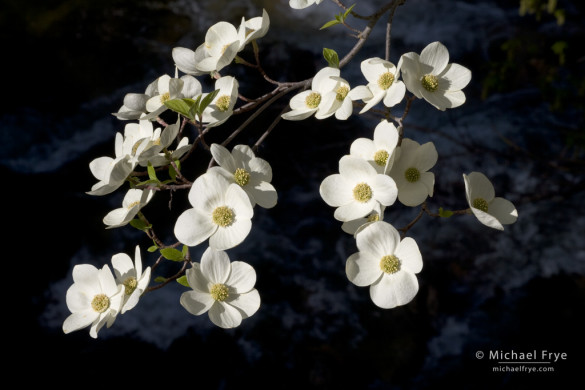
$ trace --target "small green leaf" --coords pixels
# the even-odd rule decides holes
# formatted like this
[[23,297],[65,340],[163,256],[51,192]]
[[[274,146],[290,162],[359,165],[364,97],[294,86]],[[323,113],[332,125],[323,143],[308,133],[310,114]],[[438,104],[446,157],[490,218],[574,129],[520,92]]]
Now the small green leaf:
[[167,278],[160,276],[157,277],[153,280],[158,283],[163,283],[167,281]]
[[140,219],[137,218],[130,221],[130,225],[139,230],[144,231],[149,229],[153,226],[152,225],[148,225],[143,221]]
[[439,209],[439,216],[444,218],[448,218],[451,217],[454,213],[450,210],[444,210],[441,206]]
[[173,100],[168,100],[164,102],[164,105],[173,111],[174,111],[180,114],[189,118],[189,119],[193,119],[189,114],[191,106],[189,105],[188,101],[185,101],[185,99],[171,99]]
[[184,245],[183,245],[182,251],[183,259],[185,259],[187,257],[188,253],[188,246]]
[[352,10],[355,6],[357,4],[354,4],[348,8],[343,15],[343,20],[345,20],[349,15]]
[[341,24],[341,21],[337,19],[333,20],[332,20],[324,24],[320,29],[321,30],[325,29],[332,26],[339,24]]
[[183,261],[184,257],[182,252],[174,248],[164,248],[159,250],[162,256],[166,259],[173,261]]
[[147,169],[150,180],[152,180],[157,182],[159,181],[156,175],[156,173],[155,169],[152,164],[148,161]]
[[155,245],[151,246],[146,250],[151,253],[152,253],[158,250],[159,248]]
[[198,114],[201,115],[205,109],[213,100],[218,94],[220,90],[214,90],[214,91],[208,94],[202,99],[200,104],[198,108]]
[[186,275],[184,275],[175,280],[178,282],[178,283],[186,287],[190,287],[190,286],[187,279]]
[[323,55],[330,67],[337,68],[339,68],[339,59],[338,55],[336,51],[332,49],[324,48],[323,51]]
[[202,96],[201,94],[197,96],[197,99],[193,100],[193,104],[190,109],[189,112],[191,119],[194,119],[196,116],[199,110],[200,101],[201,101]]

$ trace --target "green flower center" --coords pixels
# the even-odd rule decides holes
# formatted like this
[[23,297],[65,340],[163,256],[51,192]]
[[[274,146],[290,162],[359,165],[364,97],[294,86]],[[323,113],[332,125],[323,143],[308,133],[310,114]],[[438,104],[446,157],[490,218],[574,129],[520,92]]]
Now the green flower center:
[[234,221],[235,216],[233,211],[229,207],[225,206],[221,206],[214,209],[212,213],[212,219],[215,224],[221,227],[226,227],[231,225]]
[[359,183],[354,187],[353,192],[354,199],[360,202],[364,203],[368,201],[372,198],[372,191],[371,187],[367,184],[365,183]]
[[420,172],[417,168],[413,167],[407,168],[404,175],[407,181],[411,183],[417,182],[420,178]]
[[160,96],[161,105],[162,104],[164,105],[165,102],[169,100],[170,100],[170,94],[171,93],[167,92],[161,95]]
[[218,110],[222,112],[224,112],[228,110],[230,106],[231,101],[231,97],[227,95],[222,95],[217,99],[215,104]]
[[399,259],[395,256],[393,255],[385,255],[387,256],[383,256],[379,263],[380,269],[384,272],[388,274],[393,274],[401,270],[401,263]]
[[131,209],[136,206],[140,204],[140,201],[136,201],[132,203],[127,206],[127,209]]
[[389,72],[387,72],[382,74],[379,78],[377,83],[380,88],[384,90],[387,90],[393,83],[395,78],[393,74]]
[[379,214],[374,212],[369,217],[368,215],[367,221],[370,222],[376,222],[380,220],[380,216]]
[[223,284],[218,283],[213,285],[210,290],[210,294],[214,300],[219,301],[225,301],[229,296],[229,291],[228,287]]
[[422,86],[428,91],[431,92],[435,92],[438,88],[438,81],[437,77],[431,74],[427,74],[422,77],[421,82]]
[[237,168],[234,174],[234,179],[236,183],[243,187],[244,186],[249,183],[250,177],[250,173],[245,170],[241,168]]
[[336,100],[342,102],[347,96],[349,92],[349,88],[346,86],[340,86],[336,91]]
[[480,210],[484,212],[488,212],[488,203],[485,199],[481,198],[475,198],[472,203],[472,206],[475,208]]
[[389,157],[389,153],[385,150],[378,150],[374,155],[374,162],[379,166],[385,166],[387,162]]
[[306,98],[305,103],[308,108],[314,109],[318,107],[321,101],[321,97],[320,93],[316,92],[311,92]]
[[110,299],[104,294],[97,294],[99,295],[95,295],[91,303],[91,306],[93,310],[99,313],[103,313],[104,312],[109,308],[110,304]]
[[138,283],[138,282],[135,277],[131,276],[126,279],[123,283],[125,290],[125,295],[130,295],[136,290]]

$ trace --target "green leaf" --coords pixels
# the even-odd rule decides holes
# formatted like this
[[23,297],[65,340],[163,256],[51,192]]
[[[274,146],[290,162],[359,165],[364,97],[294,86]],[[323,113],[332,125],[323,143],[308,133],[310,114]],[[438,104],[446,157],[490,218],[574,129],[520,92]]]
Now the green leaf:
[[326,48],[324,48],[323,51],[323,55],[330,67],[337,68],[339,68],[339,59],[338,55],[335,50]]
[[160,276],[157,277],[153,280],[158,283],[163,283],[167,281],[167,278]]
[[201,115],[205,109],[213,100],[218,94],[220,90],[214,90],[214,91],[208,94],[202,99],[200,104],[198,108],[198,114]]
[[197,99],[193,100],[193,104],[190,109],[189,112],[191,119],[194,119],[196,116],[199,110],[200,101],[201,101],[202,96],[201,94],[197,96]]
[[148,162],[147,169],[150,180],[152,180],[157,182],[159,181],[156,175],[156,173],[155,169],[150,162],[149,160]]
[[185,259],[187,257],[188,253],[188,246],[184,245],[183,245],[182,251],[183,259]]
[[153,226],[152,225],[148,225],[143,221],[140,219],[137,218],[130,221],[130,225],[139,230],[144,231],[149,229]]
[[321,30],[325,29],[338,24],[341,24],[341,21],[337,19],[333,20],[332,20],[324,24],[320,29]]
[[173,261],[183,261],[184,257],[182,252],[174,248],[164,248],[159,250],[162,256],[166,259]]
[[189,115],[191,107],[191,106],[187,100],[183,99],[171,99],[173,100],[168,100],[164,102],[164,105],[173,111],[177,112],[178,113],[189,118],[189,119],[193,119],[193,117]]
[[184,275],[175,280],[178,282],[178,283],[186,287],[190,287],[190,286],[187,279],[186,275]]
[[343,20],[345,20],[349,15],[352,10],[355,6],[357,4],[354,4],[348,8],[343,15]]
[[450,210],[444,210],[441,206],[439,209],[439,216],[444,218],[448,218],[451,217],[454,213]]
[[154,245],[152,246],[151,246],[146,250],[151,253],[155,252],[159,249],[158,246]]

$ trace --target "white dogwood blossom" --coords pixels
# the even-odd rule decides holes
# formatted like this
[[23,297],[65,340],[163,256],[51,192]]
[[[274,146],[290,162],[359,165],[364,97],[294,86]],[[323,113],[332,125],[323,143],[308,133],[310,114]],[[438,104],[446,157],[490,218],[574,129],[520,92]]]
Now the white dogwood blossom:
[[398,191],[395,182],[390,176],[378,173],[366,160],[356,156],[346,155],[339,160],[339,174],[334,174],[325,178],[319,187],[320,195],[329,206],[336,207],[333,218],[345,222],[368,216],[373,210],[378,210],[380,206],[390,206],[396,201]]
[[363,74],[368,82],[367,86],[371,92],[371,97],[363,99],[366,104],[360,112],[360,114],[366,112],[381,101],[387,107],[392,107],[401,102],[404,97],[406,89],[404,83],[399,80],[399,71],[393,63],[376,57],[362,61],[360,66]]
[[224,250],[234,247],[243,241],[251,230],[251,219],[253,215],[253,209],[248,196],[244,190],[236,183],[231,183],[224,176],[212,171],[204,174],[197,178],[190,189],[188,197],[189,201],[193,207],[183,212],[177,219],[174,230],[175,235],[180,242],[188,246],[195,246],[209,238],[209,246],[218,250]]
[[147,189],[143,190],[134,188],[135,189],[129,189],[124,197],[121,208],[118,208],[111,211],[103,218],[103,222],[108,229],[123,226],[127,224],[137,215],[141,208],[145,206],[151,200],[154,193],[153,191]]
[[401,240],[398,231],[389,223],[378,221],[367,226],[356,235],[356,241],[358,252],[351,255],[346,262],[346,275],[353,284],[364,287],[370,285],[370,296],[374,304],[381,308],[388,309],[409,303],[417,294],[419,287],[416,274],[422,270],[423,263],[421,253],[414,239],[407,237]]
[[239,261],[231,262],[226,252],[216,250],[209,248],[203,253],[200,263],[192,263],[192,268],[186,270],[187,281],[192,290],[182,293],[180,300],[181,305],[190,313],[194,315],[200,315],[207,312],[211,321],[216,325],[222,328],[234,328],[240,325],[243,319],[250,317],[260,308],[260,296],[254,287],[256,280],[256,274],[254,268],[245,262]]
[[504,230],[503,225],[511,224],[517,221],[518,215],[517,211],[512,202],[500,197],[495,197],[495,190],[492,183],[483,173],[477,172],[472,172],[468,175],[463,174],[465,186],[467,202],[469,203],[471,211],[481,223],[489,227],[499,230]]
[[87,194],[100,196],[111,193],[120,187],[125,181],[128,176],[135,168],[136,164],[130,160],[130,156],[124,152],[124,138],[121,133],[117,133],[115,140],[115,158],[106,156],[97,158],[91,161],[89,165],[90,171],[98,181]]
[[337,98],[337,90],[339,82],[334,78],[339,77],[340,72],[338,68],[326,67],[317,72],[312,81],[311,86],[311,90],[304,91],[292,97],[289,104],[292,110],[282,115],[282,118],[288,120],[303,120],[314,114],[316,119],[323,119],[331,116],[336,112],[332,109]]
[[[232,115],[234,107],[238,98],[238,82],[233,76],[224,76],[215,81],[215,90],[220,90],[208,106],[204,109],[202,116],[202,122],[207,123],[209,127],[219,126],[225,122]],[[208,94],[203,94],[203,98]]]
[[289,6],[294,9],[303,9],[308,7],[314,4],[319,4],[324,0],[290,0],[289,2]]
[[109,328],[114,322],[122,306],[124,290],[122,286],[117,285],[110,269],[106,264],[101,270],[90,264],[80,264],[73,268],[73,283],[66,292],[66,303],[69,310],[72,314],[67,317],[63,324],[63,330],[65,334],[90,326],[90,336],[96,339],[100,329],[105,325]]
[[171,100],[185,98],[191,98],[202,93],[202,88],[200,82],[191,75],[186,75],[179,78],[176,76],[173,78],[166,74],[157,79],[157,85],[155,94],[146,102],[146,110],[150,113],[141,119],[153,120],[167,109],[164,102]]
[[399,137],[398,131],[394,125],[386,120],[382,120],[376,127],[374,131],[373,139],[363,138],[359,138],[353,141],[350,148],[350,155],[358,156],[366,160],[375,168],[378,173],[387,173],[392,168],[395,157],[395,151]]
[[463,66],[453,63],[449,64],[449,54],[447,49],[441,42],[433,42],[425,47],[420,54],[410,52],[402,55],[399,64],[400,70],[405,83],[408,90],[418,98],[423,98],[438,109],[443,111],[448,108],[454,108],[463,104],[466,99],[463,89],[471,81],[471,71]]
[[158,80],[155,80],[147,86],[145,93],[141,94],[137,93],[129,93],[125,95],[122,106],[117,113],[113,113],[113,115],[122,120],[128,120],[139,119],[143,114],[147,113],[146,103],[156,92]]
[[244,36],[243,46],[254,40],[264,37],[268,31],[270,24],[270,20],[268,14],[264,8],[263,10],[262,16],[253,18],[246,21],[243,16],[239,29],[242,30],[243,28],[243,35],[240,31],[239,36]]
[[111,260],[117,284],[123,287],[123,300],[121,310],[121,315],[135,307],[141,296],[148,286],[150,282],[151,272],[151,268],[147,267],[143,272],[140,248],[137,244],[135,251],[135,258],[134,263],[128,254],[120,253],[114,255]]
[[435,180],[434,173],[428,171],[436,164],[438,157],[437,150],[432,142],[428,142],[422,145],[415,141],[408,138],[403,138],[401,145],[397,149],[397,156],[391,169],[389,174],[395,181],[398,188],[398,200],[404,205],[413,207],[422,204],[428,196],[433,197],[434,184]]
[[216,172],[225,177],[229,181],[237,184],[242,187],[249,197],[252,207],[256,204],[264,208],[271,208],[275,206],[277,202],[277,194],[275,189],[270,183],[272,179],[272,170],[269,164],[263,159],[256,157],[252,149],[246,145],[236,145],[233,149],[231,153],[224,147],[218,144],[212,144],[210,148],[213,157],[219,166],[211,167],[207,172]]

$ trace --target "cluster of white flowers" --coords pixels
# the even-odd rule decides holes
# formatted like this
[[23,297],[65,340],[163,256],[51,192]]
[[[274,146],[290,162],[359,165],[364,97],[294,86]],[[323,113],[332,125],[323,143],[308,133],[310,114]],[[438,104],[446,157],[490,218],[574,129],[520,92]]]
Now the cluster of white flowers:
[[[269,209],[276,205],[278,196],[272,184],[272,167],[247,145],[235,145],[231,151],[219,143],[206,144],[203,135],[212,128],[223,124],[232,116],[239,97],[239,84],[235,77],[218,73],[234,62],[260,68],[256,39],[266,35],[270,22],[265,9],[262,16],[242,21],[238,27],[223,21],[209,27],[203,43],[194,50],[177,46],[171,53],[176,66],[174,78],[165,73],[149,84],[144,93],[129,93],[115,117],[130,122],[115,137],[115,157],[98,157],[90,163],[90,170],[98,181],[87,194],[108,195],[129,181],[130,188],[122,200],[122,207],[112,210],[102,219],[107,229],[130,225],[146,232],[154,244],[148,251],[161,253],[156,264],[143,270],[140,248],[136,247],[134,263],[124,252],[114,255],[111,261],[114,272],[106,265],[100,269],[88,264],[76,265],[73,270],[73,284],[67,292],[66,303],[72,314],[63,322],[63,331],[67,333],[90,326],[90,335],[95,338],[103,325],[110,327],[118,316],[135,307],[143,293],[149,291],[151,274],[162,258],[183,263],[181,271],[171,278],[157,277],[154,281],[165,284],[174,279],[191,289],[180,296],[180,304],[192,315],[208,314],[214,324],[223,328],[237,327],[260,308],[260,295],[255,288],[256,272],[252,266],[241,261],[231,262],[226,251],[242,243],[250,233],[255,206]],[[311,81],[311,88],[294,95],[289,103],[291,110],[281,115],[285,120],[297,121],[309,118],[347,120],[358,106],[362,115],[382,102],[385,118],[393,118],[399,127],[385,119],[378,123],[371,138],[357,138],[350,144],[349,153],[339,159],[339,172],[324,178],[319,189],[320,195],[329,206],[335,207],[333,217],[342,223],[342,230],[354,236],[358,251],[347,258],[345,271],[349,280],[357,286],[369,286],[372,302],[383,309],[408,304],[418,292],[417,274],[422,270],[422,255],[414,239],[404,236],[409,228],[397,229],[384,220],[385,210],[397,202],[427,211],[425,201],[434,194],[435,176],[431,171],[439,155],[432,141],[422,144],[403,136],[403,120],[390,115],[390,109],[402,103],[408,90],[415,98],[425,100],[441,111],[457,107],[465,102],[464,88],[470,82],[471,72],[461,65],[450,63],[447,49],[439,42],[432,42],[419,54],[411,52],[401,56],[397,66],[389,61],[376,57],[363,60],[360,65],[366,84],[352,88],[334,62],[318,71]],[[464,176],[468,209],[485,225],[497,229],[516,221],[517,211],[511,202],[495,196],[494,187],[482,173],[474,172]],[[151,202],[154,193],[163,189],[173,190],[189,188],[188,199],[191,207],[181,213],[174,224],[176,244],[166,245],[156,235],[141,210]],[[180,171],[180,164],[199,142],[209,149],[212,159],[208,170],[190,183]],[[237,55],[251,42],[258,63],[254,66]],[[209,244],[199,262],[192,261],[188,248],[204,243]],[[205,92],[196,76],[211,75],[215,80],[214,91]],[[323,0],[290,0],[290,8],[302,9]],[[192,144],[182,132],[187,124],[193,124],[199,132]],[[160,116],[169,109],[179,116],[175,123],[167,124]],[[171,179],[162,182],[156,174],[166,169]],[[285,84],[269,80],[278,87],[271,96],[286,89]],[[345,20],[352,7],[336,20]],[[308,87],[308,80],[296,84]],[[183,250],[174,249],[182,243]]]
[[73,270],[73,284],[66,293],[66,304],[72,314],[66,318],[63,324],[63,333],[69,333],[90,326],[90,336],[96,339],[100,329],[105,325],[109,328],[114,322],[118,314],[123,314],[136,306],[142,294],[150,283],[151,271],[150,266],[143,270],[140,250],[137,245],[135,252],[135,262],[126,254],[122,253],[114,255],[111,260],[114,271],[114,275],[107,264],[100,269],[90,264],[80,264],[75,266]]
[[[341,230],[354,235],[359,252],[350,256],[346,263],[346,273],[349,280],[358,286],[370,286],[371,300],[380,308],[391,308],[411,302],[419,289],[415,274],[422,270],[422,256],[416,243],[410,236],[401,240],[398,230],[383,220],[385,208],[394,204],[397,198],[404,206],[414,207],[422,205],[428,198],[433,196],[435,177],[429,170],[437,163],[438,153],[432,141],[422,144],[408,138],[404,138],[395,126],[383,119],[375,128],[373,139],[358,138],[351,144],[350,153],[339,160],[339,173],[326,177],[320,185],[321,198],[330,206],[335,207],[334,218],[343,222]],[[462,89],[470,82],[471,72],[461,65],[450,63],[447,49],[439,42],[433,42],[423,49],[420,55],[411,52],[401,56],[398,66],[379,58],[370,58],[361,62],[361,70],[368,83],[350,90],[348,83],[340,83],[339,69],[325,68],[317,73],[312,82],[312,90],[303,92],[293,97],[290,102],[291,111],[282,115],[284,119],[295,120],[307,118],[314,113],[318,120],[336,114],[337,119],[348,119],[354,107],[343,109],[343,115],[337,115],[341,102],[347,97],[353,100],[361,99],[363,103],[360,114],[366,112],[381,102],[389,109],[402,101],[407,90],[419,99],[423,98],[439,110],[457,107],[465,102],[465,95]],[[485,225],[502,230],[502,225],[515,222],[518,213],[510,201],[494,197],[494,188],[483,174],[474,172],[468,176],[464,175],[467,199],[471,211]],[[398,80],[402,73],[405,82]]]

